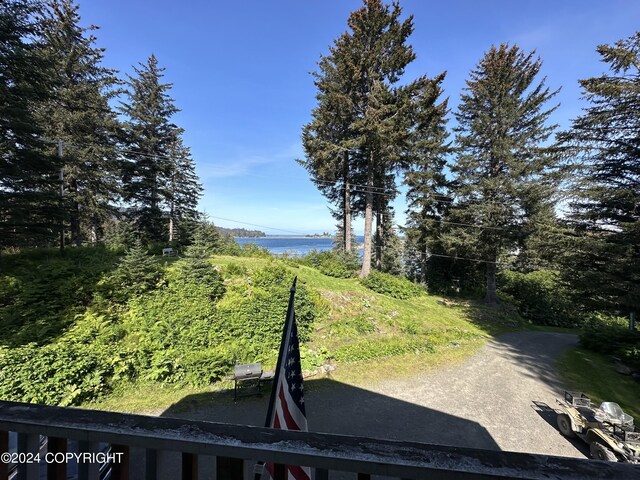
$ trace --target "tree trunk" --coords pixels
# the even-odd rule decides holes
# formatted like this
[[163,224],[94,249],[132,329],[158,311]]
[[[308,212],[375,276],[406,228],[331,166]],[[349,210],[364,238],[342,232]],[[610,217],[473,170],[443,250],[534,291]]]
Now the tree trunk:
[[94,217],[92,219],[90,233],[90,241],[94,246],[97,244],[98,240],[98,220]]
[[80,217],[80,206],[76,199],[78,191],[77,180],[72,180],[70,185],[70,189],[72,193],[73,200],[71,203],[70,219],[70,223],[71,243],[81,247]]
[[495,262],[498,258],[494,257],[492,262],[486,264],[486,288],[485,303],[492,305],[498,305],[499,303],[497,296],[496,289],[496,264]]
[[169,242],[174,242],[174,233],[175,223],[174,219],[175,215],[175,201],[176,195],[175,176],[175,172],[171,178],[171,196],[169,208],[169,227],[168,225],[169,231]]
[[344,152],[343,165],[344,200],[343,221],[343,247],[345,253],[350,253],[352,248],[351,241],[351,219],[350,196],[350,185],[348,175],[349,171],[348,164],[349,157],[348,156],[348,152]]
[[364,241],[363,263],[360,275],[363,278],[369,275],[371,268],[372,227],[373,194],[373,178],[374,174],[373,163],[373,152],[370,153],[367,177],[367,186],[365,210]]
[[383,240],[382,235],[382,226],[381,213],[379,207],[376,211],[376,225],[375,248],[375,263],[376,269],[381,270],[382,250],[382,244]]

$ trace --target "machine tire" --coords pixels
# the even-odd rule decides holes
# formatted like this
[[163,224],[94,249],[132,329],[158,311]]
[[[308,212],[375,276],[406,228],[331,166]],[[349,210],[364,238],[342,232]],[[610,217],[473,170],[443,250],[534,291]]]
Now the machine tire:
[[575,438],[576,436],[575,432],[573,431],[571,422],[570,417],[566,414],[558,414],[556,421],[558,428],[562,435],[568,438]]
[[593,459],[605,461],[610,461],[615,462],[619,461],[614,452],[599,442],[595,441],[596,442],[591,443],[590,448],[591,455]]

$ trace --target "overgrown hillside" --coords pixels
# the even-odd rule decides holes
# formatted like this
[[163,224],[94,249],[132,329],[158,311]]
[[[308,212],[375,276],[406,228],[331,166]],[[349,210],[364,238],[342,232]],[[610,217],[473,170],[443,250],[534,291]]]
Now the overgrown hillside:
[[366,287],[358,278],[336,278],[324,274],[312,266],[262,255],[257,257],[219,256],[208,258],[191,257],[167,260],[149,256],[138,246],[123,257],[104,249],[71,249],[62,258],[55,250],[4,256],[0,259],[2,270],[0,277],[0,395],[2,399],[65,405],[77,405],[111,396],[154,385],[204,388],[222,381],[235,362],[263,362],[266,368],[273,368],[293,276],[299,277],[296,301],[304,368],[310,372],[329,364],[328,370],[346,364],[369,364],[404,355],[419,355],[421,363],[436,362],[442,352],[479,346],[490,328],[505,328],[498,323],[482,322],[483,309],[462,305],[445,305],[406,280],[381,274],[370,276]]

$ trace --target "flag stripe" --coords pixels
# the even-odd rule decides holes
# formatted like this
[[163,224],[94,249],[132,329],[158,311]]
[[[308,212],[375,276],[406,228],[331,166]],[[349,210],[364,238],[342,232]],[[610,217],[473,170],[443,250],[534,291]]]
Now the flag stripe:
[[279,405],[282,409],[284,419],[288,430],[300,430],[300,426],[296,422],[289,411],[288,406],[289,406],[286,400],[285,401],[285,396],[282,388],[281,387],[279,396],[280,400],[280,405]]
[[[288,409],[292,417],[298,426],[298,430],[307,431],[307,421],[306,416],[304,412],[300,410],[299,406],[303,405],[304,399],[302,398],[302,394],[300,394],[300,401],[296,402],[291,396],[289,389],[285,388],[283,392]],[[302,379],[299,387],[302,389]]]
[[308,468],[304,468],[299,466],[289,466],[288,468],[289,472],[289,476],[296,480],[309,480],[310,478],[308,470],[310,470]]

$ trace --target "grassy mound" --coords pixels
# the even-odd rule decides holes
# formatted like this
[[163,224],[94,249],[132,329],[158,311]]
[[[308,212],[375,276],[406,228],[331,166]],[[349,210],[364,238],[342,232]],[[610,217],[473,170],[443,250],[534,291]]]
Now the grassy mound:
[[0,348],[0,399],[67,405],[87,405],[124,410],[152,409],[173,401],[176,386],[189,392],[224,384],[224,377],[235,362],[262,362],[266,370],[274,367],[292,279],[297,275],[296,312],[301,337],[303,368],[311,372],[326,364],[351,366],[343,371],[358,372],[357,364],[367,365],[368,373],[383,361],[386,370],[400,371],[409,356],[419,356],[420,364],[438,364],[445,358],[471,354],[488,335],[506,327],[480,320],[487,312],[473,305],[443,305],[411,283],[398,278],[374,273],[370,285],[330,268],[334,259],[321,257],[319,266],[260,256],[166,259],[133,250],[124,258],[103,249],[70,249],[62,258],[55,252],[3,256],[0,282],[0,325],[4,340]]

